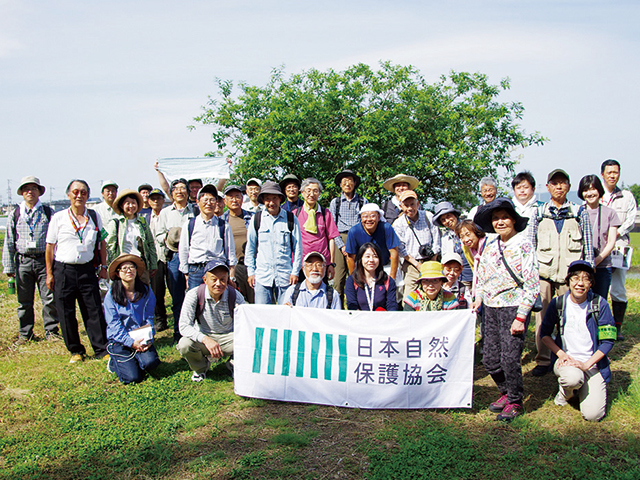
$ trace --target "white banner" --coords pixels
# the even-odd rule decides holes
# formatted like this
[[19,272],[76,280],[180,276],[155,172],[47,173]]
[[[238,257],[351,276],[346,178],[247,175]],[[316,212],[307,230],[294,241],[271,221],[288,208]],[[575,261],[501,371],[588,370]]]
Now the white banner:
[[358,408],[472,408],[475,315],[469,310],[442,312],[375,312],[345,311],[269,305],[245,305],[239,306],[235,316],[234,351],[234,371],[235,393],[241,396]]
[[204,184],[209,183],[215,184],[220,179],[230,179],[229,165],[225,157],[194,157],[192,158],[162,158],[158,159],[158,170],[163,173],[169,182],[179,178],[183,178],[187,180],[196,179],[201,179]]

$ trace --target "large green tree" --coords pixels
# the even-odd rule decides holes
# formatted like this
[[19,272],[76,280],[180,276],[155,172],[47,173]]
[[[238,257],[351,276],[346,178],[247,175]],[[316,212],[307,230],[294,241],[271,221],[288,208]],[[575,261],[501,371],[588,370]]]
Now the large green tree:
[[460,206],[472,204],[480,177],[513,172],[516,161],[510,156],[515,148],[542,144],[545,139],[538,133],[526,134],[519,124],[525,108],[518,102],[498,102],[497,97],[510,86],[507,78],[496,85],[489,84],[486,75],[452,72],[434,84],[428,84],[415,68],[385,62],[375,72],[366,64],[355,65],[341,72],[310,70],[287,77],[281,69],[274,70],[270,80],[264,87],[239,83],[240,94],[234,95],[233,82],[218,80],[219,94],[208,101],[195,122],[215,127],[212,135],[218,153],[232,157],[236,163],[235,174],[239,181],[254,177],[277,179],[291,172],[302,178],[312,176],[321,180],[327,189],[326,198],[334,195],[340,190],[333,182],[334,177],[342,168],[351,168],[363,178],[361,192],[376,201],[387,194],[380,187],[384,179],[404,172],[422,180],[418,191],[435,201],[447,199]]

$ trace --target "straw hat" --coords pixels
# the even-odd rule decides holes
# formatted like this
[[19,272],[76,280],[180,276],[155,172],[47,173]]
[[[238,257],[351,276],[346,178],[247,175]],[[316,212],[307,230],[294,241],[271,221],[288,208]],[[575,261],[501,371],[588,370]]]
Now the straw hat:
[[120,265],[125,262],[131,262],[135,264],[137,268],[137,276],[140,277],[144,273],[145,269],[144,263],[140,257],[136,255],[128,254],[121,254],[110,263],[108,270],[108,275],[111,280],[114,281],[117,275],[117,271]]
[[181,233],[181,227],[173,227],[168,230],[168,232],[165,240],[165,244],[168,249],[176,253],[178,252]]
[[135,197],[138,205],[136,213],[140,212],[142,208],[143,203],[143,199],[140,193],[136,191],[129,189],[123,189],[118,195],[113,203],[112,208],[117,215],[124,215],[120,207],[120,204],[125,197],[128,196]]
[[409,189],[414,191],[419,184],[419,180],[415,177],[408,175],[403,174],[399,174],[386,180],[385,180],[383,184],[383,188],[393,193],[394,193],[394,184],[401,182],[405,182],[409,184]]

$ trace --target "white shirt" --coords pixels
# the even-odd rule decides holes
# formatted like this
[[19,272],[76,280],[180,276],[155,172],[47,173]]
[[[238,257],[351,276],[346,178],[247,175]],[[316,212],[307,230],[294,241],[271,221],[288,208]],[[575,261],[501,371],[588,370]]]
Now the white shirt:
[[100,240],[101,233],[103,228],[100,216],[97,215],[97,227],[92,221],[85,208],[84,216],[75,219],[69,208],[58,212],[52,217],[47,234],[46,243],[56,245],[54,257],[55,261],[70,264],[85,264],[92,261],[94,254],[95,242]]
[[[210,220],[205,222],[199,214],[195,220],[194,227],[191,238],[191,242],[189,242],[188,222],[184,223],[181,233],[179,248],[180,265],[179,270],[186,275],[189,271],[189,264],[197,264],[206,263],[211,260],[215,259],[219,259],[230,266],[236,265],[237,261],[235,254],[235,245],[233,235],[230,226],[219,217],[213,216]],[[220,222],[225,223],[224,242],[220,235]]]
[[566,320],[563,336],[564,351],[573,358],[581,362],[588,360],[593,355],[593,342],[586,323],[588,311],[589,302],[586,301],[580,304],[575,304],[570,295],[567,298],[565,310]]
[[110,207],[103,199],[103,201],[93,207],[93,208],[98,214],[101,220],[103,225],[108,224],[111,219],[118,217],[118,216],[114,211],[112,207]]
[[124,241],[122,249],[122,253],[131,254],[142,257],[140,250],[138,248],[138,240],[141,236],[140,232],[140,228],[135,224],[135,219],[133,220],[127,220],[127,224],[125,233],[124,237]]

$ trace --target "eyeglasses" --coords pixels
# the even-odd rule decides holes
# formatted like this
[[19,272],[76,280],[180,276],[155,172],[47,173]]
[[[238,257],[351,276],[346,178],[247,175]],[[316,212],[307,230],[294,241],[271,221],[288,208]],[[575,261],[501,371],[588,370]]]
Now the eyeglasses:
[[76,196],[87,197],[88,195],[88,191],[86,190],[73,190],[71,192],[73,196],[78,197]]
[[204,204],[213,204],[217,203],[218,199],[214,197],[201,197],[198,201]]
[[587,284],[587,283],[591,284],[591,279],[590,275],[586,274],[577,274],[579,275],[574,275],[570,277],[570,282],[573,283],[577,283],[581,282]]
[[121,266],[120,267],[120,271],[135,271],[137,270],[137,266],[135,265],[123,265]]
[[364,220],[374,220],[378,218],[378,214],[376,213],[372,213],[374,214],[361,214],[361,219]]
[[305,262],[304,266],[308,268],[312,268],[321,269],[325,266],[325,263],[320,261],[316,261],[318,262]]

